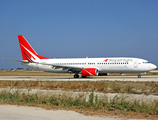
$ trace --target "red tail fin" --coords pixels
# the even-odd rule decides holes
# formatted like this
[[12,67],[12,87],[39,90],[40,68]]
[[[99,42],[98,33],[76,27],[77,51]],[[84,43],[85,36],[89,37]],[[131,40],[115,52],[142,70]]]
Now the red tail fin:
[[43,59],[48,59],[48,58],[40,56],[39,56],[31,46],[23,36],[24,35],[18,35],[19,43],[20,46],[23,59],[24,60],[28,60],[29,62],[33,62],[34,60]]

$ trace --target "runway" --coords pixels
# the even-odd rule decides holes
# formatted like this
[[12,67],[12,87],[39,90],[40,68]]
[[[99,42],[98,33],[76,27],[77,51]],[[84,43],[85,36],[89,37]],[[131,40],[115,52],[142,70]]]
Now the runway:
[[60,77],[44,76],[0,76],[0,80],[2,81],[3,80],[21,81],[142,81],[146,82],[144,81],[148,82],[151,81],[149,82],[155,81],[153,82],[158,82],[158,75],[154,75],[150,76],[142,76],[141,78],[137,78],[137,76],[100,76],[102,77],[98,76],[93,77],[81,78],[65,77]]

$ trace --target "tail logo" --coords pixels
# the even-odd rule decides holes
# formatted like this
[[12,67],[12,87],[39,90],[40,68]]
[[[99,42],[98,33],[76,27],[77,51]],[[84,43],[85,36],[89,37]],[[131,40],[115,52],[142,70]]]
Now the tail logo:
[[[21,44],[21,45],[26,51],[23,51],[25,55],[25,56],[29,62],[33,62],[34,60],[39,60],[39,58],[24,46]],[[31,55],[31,57],[28,55],[28,53]],[[26,52],[26,51],[28,51]],[[27,53],[27,52],[29,52]]]

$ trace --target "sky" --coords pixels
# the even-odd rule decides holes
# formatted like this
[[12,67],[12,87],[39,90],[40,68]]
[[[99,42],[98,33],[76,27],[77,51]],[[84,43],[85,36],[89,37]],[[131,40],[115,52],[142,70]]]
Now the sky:
[[[7,58],[19,60],[22,60],[22,58],[17,36],[18,35],[24,35],[24,36],[39,55],[50,58],[83,58],[87,56],[90,58],[95,57],[135,57],[145,59],[157,65],[158,66],[158,5],[158,0],[0,0],[0,58]],[[0,69],[8,69],[21,67],[25,68],[21,63],[0,59]]]

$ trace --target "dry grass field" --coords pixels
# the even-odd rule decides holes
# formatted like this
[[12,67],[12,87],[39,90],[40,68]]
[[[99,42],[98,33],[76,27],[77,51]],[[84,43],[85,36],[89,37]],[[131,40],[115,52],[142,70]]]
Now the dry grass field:
[[9,88],[28,89],[32,89],[51,90],[61,90],[65,91],[84,92],[92,92],[90,91],[105,93],[122,93],[137,94],[154,95],[158,95],[158,83],[156,82],[141,82],[123,81],[125,82],[117,81],[0,81],[0,88]]
[[0,74],[0,76],[73,76],[73,74],[67,73],[52,73],[46,72],[32,71],[3,71],[5,72],[1,71]]

